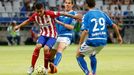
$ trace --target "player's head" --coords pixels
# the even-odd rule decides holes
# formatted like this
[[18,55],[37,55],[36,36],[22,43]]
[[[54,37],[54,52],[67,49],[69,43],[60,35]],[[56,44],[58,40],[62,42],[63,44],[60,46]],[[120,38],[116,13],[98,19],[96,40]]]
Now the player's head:
[[87,4],[89,8],[94,8],[96,4],[95,1],[96,0],[86,0],[86,4]]
[[72,0],[65,0],[64,2],[65,10],[68,11],[72,10],[74,5],[74,1]]
[[17,23],[15,20],[11,22],[12,27],[13,26],[16,26],[16,22]]
[[37,12],[39,16],[43,16],[44,12],[44,5],[41,3],[36,3],[35,6],[35,11]]

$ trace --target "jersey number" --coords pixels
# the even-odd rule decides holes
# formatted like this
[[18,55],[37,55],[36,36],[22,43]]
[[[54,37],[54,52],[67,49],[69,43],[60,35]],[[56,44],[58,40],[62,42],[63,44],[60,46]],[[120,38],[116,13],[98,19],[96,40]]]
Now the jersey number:
[[[105,22],[104,18],[100,18],[98,19],[95,18],[91,19],[91,22],[95,22],[95,24],[93,28],[93,32],[101,30],[104,30],[105,28]],[[101,27],[99,27],[100,24]]]

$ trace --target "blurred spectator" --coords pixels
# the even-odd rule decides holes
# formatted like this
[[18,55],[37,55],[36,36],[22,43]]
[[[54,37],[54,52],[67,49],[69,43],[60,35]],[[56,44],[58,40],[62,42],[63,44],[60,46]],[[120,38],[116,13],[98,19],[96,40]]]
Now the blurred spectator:
[[112,16],[111,5],[109,5],[106,9],[105,13],[106,12],[111,18]]
[[76,0],[76,5],[78,9],[79,10],[83,10],[84,2],[84,0]]
[[102,0],[103,2],[103,4],[115,4],[113,5],[118,4],[127,4],[125,5],[132,4],[134,1],[132,0]]
[[112,17],[115,23],[121,22],[122,18],[123,15],[121,14],[123,14],[121,10],[121,7],[119,6],[117,7],[115,7],[113,12],[112,13]]
[[125,10],[123,14],[124,15],[123,18],[123,23],[126,25],[132,25],[133,24],[133,20],[131,19],[133,19],[133,15],[134,15],[132,11],[130,9],[130,5],[128,5],[127,8],[126,12]]
[[114,11],[112,13],[113,18],[115,21],[117,17],[118,19],[119,12],[118,7],[114,7]]
[[19,33],[20,29],[19,29],[14,32],[13,28],[14,28],[15,25],[16,27],[16,21],[14,21],[8,26],[7,30],[8,34],[7,36],[8,44],[10,45],[14,45],[15,44],[20,45],[20,31]]
[[132,16],[133,14],[133,13],[130,9],[130,5],[128,5],[127,8],[126,12],[125,10],[123,14],[125,18],[127,16]]
[[31,29],[30,31],[32,40],[34,41],[32,42],[36,42],[38,38],[39,34],[39,31],[40,29],[38,25],[34,24]]
[[124,0],[124,4],[128,5],[131,4],[131,0]]
[[65,0],[57,0],[56,3],[58,10],[62,11],[64,8],[64,2],[63,1]]
[[25,0],[23,5],[21,9],[20,10],[20,16],[23,17],[28,17],[29,16],[31,12],[30,13],[31,9],[30,0]]
[[49,8],[51,10],[56,11],[57,9],[56,4],[56,0],[48,0]]
[[36,42],[39,36],[40,36],[40,32],[39,34],[40,30],[39,26],[35,23],[34,24],[32,27],[29,31],[30,33],[30,37],[27,38],[24,43],[26,44],[24,45],[31,45],[36,44]]

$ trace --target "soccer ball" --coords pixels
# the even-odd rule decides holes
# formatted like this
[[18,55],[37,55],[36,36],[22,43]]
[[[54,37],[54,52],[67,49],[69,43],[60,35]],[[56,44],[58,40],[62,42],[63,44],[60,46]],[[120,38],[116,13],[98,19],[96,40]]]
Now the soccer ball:
[[36,71],[36,75],[47,75],[47,70],[42,66],[37,66]]

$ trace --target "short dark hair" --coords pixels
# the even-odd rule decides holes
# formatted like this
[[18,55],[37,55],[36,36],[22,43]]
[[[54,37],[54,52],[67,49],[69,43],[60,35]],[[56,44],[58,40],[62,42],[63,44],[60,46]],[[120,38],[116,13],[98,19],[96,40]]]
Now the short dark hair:
[[95,0],[86,0],[86,2],[88,5],[88,6],[92,8],[95,7],[96,3],[95,4]]
[[[71,0],[71,3],[74,4],[75,4],[74,0]],[[67,0],[64,0],[64,4],[65,2]]]
[[34,7],[36,8],[34,9],[39,9],[44,8],[44,5],[41,3],[36,3]]

